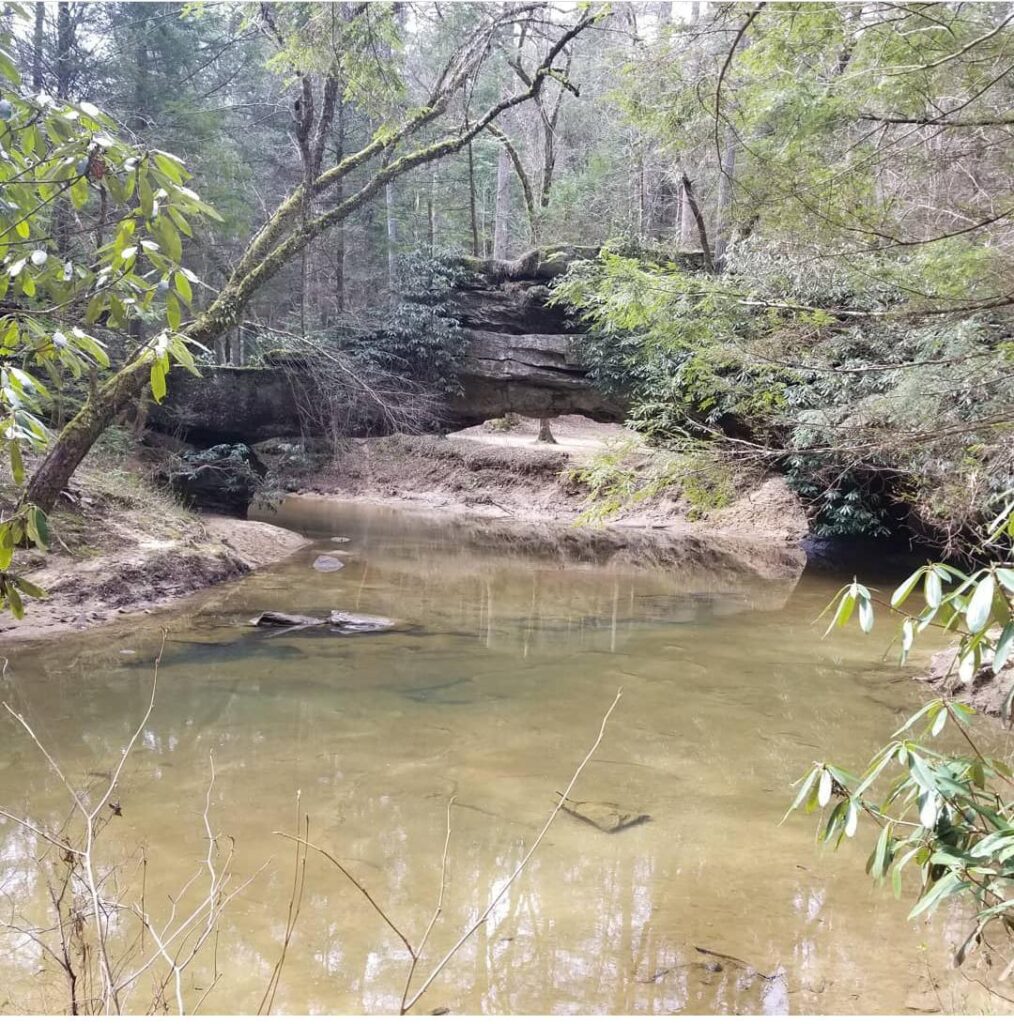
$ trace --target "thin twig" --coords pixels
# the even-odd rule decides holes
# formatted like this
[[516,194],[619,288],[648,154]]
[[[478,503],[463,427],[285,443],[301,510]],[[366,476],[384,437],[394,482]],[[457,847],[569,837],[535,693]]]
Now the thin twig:
[[463,934],[443,957],[414,995],[408,1001],[403,1003],[402,1013],[408,1012],[422,996],[451,959],[465,943],[485,922],[493,910],[525,868],[566,802],[581,773],[593,756],[602,741],[609,718],[623,695],[620,689],[602,720],[597,737],[582,761],[577,768],[563,793],[528,852],[511,875],[501,887],[481,915]]
[[441,870],[437,904],[417,947],[407,976],[402,996],[400,1012],[403,1016],[407,1009],[406,1002],[415,971],[432,930],[442,911],[444,897],[446,886],[446,878],[449,846],[451,835],[451,810],[455,799],[452,795],[447,804],[447,814],[445,840],[441,862]]

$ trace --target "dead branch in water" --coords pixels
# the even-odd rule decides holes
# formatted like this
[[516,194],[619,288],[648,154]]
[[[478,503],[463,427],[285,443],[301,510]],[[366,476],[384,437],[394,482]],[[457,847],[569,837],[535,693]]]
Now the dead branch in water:
[[492,912],[527,866],[569,797],[578,779],[598,748],[604,736],[607,723],[623,694],[620,689],[602,719],[597,737],[578,766],[535,840],[516,868],[495,894],[484,910],[450,947],[413,995],[409,995],[413,978],[425,945],[442,910],[451,830],[451,814],[452,798],[447,807],[447,828],[442,861],[439,893],[436,907],[417,946],[413,945],[404,932],[381,907],[367,890],[334,855],[303,837],[281,832],[275,833],[319,853],[341,872],[360,892],[409,952],[410,966],[400,1005],[399,1015],[405,1015],[421,998],[455,955],[487,920]]

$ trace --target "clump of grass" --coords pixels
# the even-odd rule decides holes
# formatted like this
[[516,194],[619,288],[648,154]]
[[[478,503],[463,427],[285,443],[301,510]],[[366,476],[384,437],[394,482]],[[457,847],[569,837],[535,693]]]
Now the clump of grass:
[[711,512],[729,506],[735,499],[740,482],[732,465],[712,448],[689,444],[677,450],[656,449],[648,452],[636,440],[608,443],[606,450],[584,464],[568,468],[561,474],[566,483],[588,489],[588,504],[575,521],[579,526],[600,523],[640,503],[667,494],[683,502],[687,519],[700,520]]

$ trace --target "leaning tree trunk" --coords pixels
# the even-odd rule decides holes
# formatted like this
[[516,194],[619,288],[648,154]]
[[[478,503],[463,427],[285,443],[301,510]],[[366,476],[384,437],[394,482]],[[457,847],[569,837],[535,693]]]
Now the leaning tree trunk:
[[[23,503],[36,505],[48,514],[53,508],[76,470],[100,436],[116,417],[144,392],[150,373],[151,359],[145,354],[135,359],[114,374],[94,391],[77,414],[65,425],[30,479],[23,499]],[[191,339],[205,345],[213,345],[235,323],[243,303],[223,290],[212,306],[184,331]]]
[[120,411],[139,393],[150,370],[150,364],[145,360],[137,360],[115,374],[99,388],[76,416],[68,422],[33,475],[26,491],[24,503],[37,505],[47,514],[52,510],[71,477],[94,444]]

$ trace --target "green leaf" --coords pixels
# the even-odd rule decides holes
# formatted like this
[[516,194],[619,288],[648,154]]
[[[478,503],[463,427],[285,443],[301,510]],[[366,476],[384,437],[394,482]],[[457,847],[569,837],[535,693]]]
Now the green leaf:
[[148,180],[147,170],[143,169],[139,172],[138,181],[138,194],[140,206],[143,214],[145,218],[151,218],[154,208],[154,198],[152,190]]
[[71,201],[75,209],[81,209],[87,202],[89,195],[89,190],[88,181],[85,176],[81,176],[72,184],[69,190]]
[[152,363],[150,375],[152,395],[157,403],[161,403],[167,392],[166,383],[166,375],[161,359],[157,359]]
[[819,766],[814,766],[800,784],[795,797],[791,805],[782,820],[783,824],[790,814],[801,806],[806,799],[812,788],[815,780],[820,770]]
[[985,627],[990,617],[994,593],[994,578],[991,572],[987,572],[975,587],[966,611],[966,621],[971,632],[977,633]]
[[932,608],[936,608],[940,605],[942,598],[942,590],[941,579],[937,572],[937,569],[934,565],[926,574],[924,582],[924,594],[927,604]]
[[998,579],[1002,587],[1009,592],[1014,594],[1014,571],[1005,567],[994,567],[994,573]]
[[998,672],[1004,667],[1014,647],[1014,622],[1008,622],[1002,631],[997,643],[994,654],[992,664],[994,672]]
[[865,633],[871,633],[874,623],[874,614],[872,601],[866,596],[859,597],[859,621],[861,629]]
[[845,819],[844,830],[845,835],[850,838],[854,836],[856,832],[858,824],[858,809],[855,800],[849,800],[847,807]]
[[10,579],[4,580],[4,592],[12,613],[16,619],[21,620],[24,616],[24,610],[21,598]]
[[918,582],[926,571],[926,567],[920,567],[901,584],[893,593],[890,602],[892,607],[898,608],[911,594]]
[[875,879],[882,880],[885,876],[891,861],[891,825],[887,824],[882,829],[875,848],[871,864],[871,874]]
[[177,271],[174,276],[174,283],[176,291],[181,300],[185,302],[189,307],[193,301],[192,290],[190,282],[186,276],[182,271]]
[[29,538],[41,548],[45,549],[49,546],[48,523],[46,515],[39,506],[29,505],[26,517],[26,528]]
[[181,307],[177,298],[174,293],[169,293],[166,298],[166,314],[169,325],[174,330],[178,330],[182,321]]
[[22,459],[19,445],[16,440],[12,438],[9,443],[9,454],[12,476],[16,485],[20,487],[24,483],[25,475],[25,471]]
[[942,707],[937,714],[933,721],[931,728],[931,735],[935,737],[938,736],[946,724],[948,717],[948,712],[946,707]]
[[15,581],[15,586],[21,591],[31,597],[38,599],[45,599],[48,593],[40,587],[19,576]]
[[953,895],[970,887],[970,883],[962,881],[960,875],[953,873],[947,873],[939,879],[936,883],[916,904],[907,916],[910,920],[933,909],[935,905],[945,898]]

